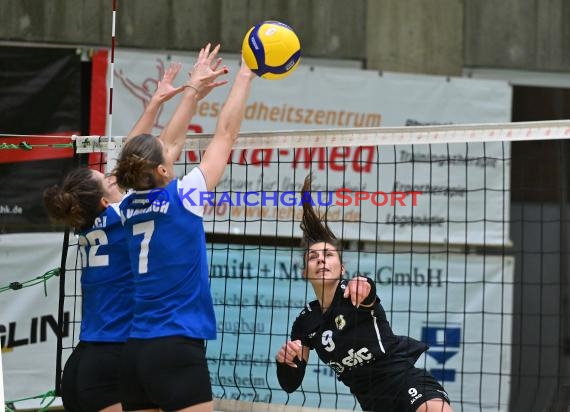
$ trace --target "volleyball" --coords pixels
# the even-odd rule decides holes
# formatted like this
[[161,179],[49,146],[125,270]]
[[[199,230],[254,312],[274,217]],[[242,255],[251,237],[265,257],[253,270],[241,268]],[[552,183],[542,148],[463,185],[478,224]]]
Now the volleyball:
[[299,64],[301,52],[300,47],[300,42],[298,37],[292,28],[285,24],[277,21],[265,21],[250,28],[244,38],[242,46],[242,52],[245,63],[254,73],[263,78],[272,80],[284,78],[293,72]]

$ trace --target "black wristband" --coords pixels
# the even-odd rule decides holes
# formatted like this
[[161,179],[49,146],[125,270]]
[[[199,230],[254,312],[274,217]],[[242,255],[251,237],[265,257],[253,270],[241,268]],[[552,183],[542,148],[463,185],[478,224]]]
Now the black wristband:
[[305,374],[306,362],[303,360],[298,360],[295,361],[297,368],[292,367],[284,363],[277,362],[277,375],[280,386],[288,393],[292,393],[300,386]]
[[360,304],[361,305],[368,306],[376,302],[376,287],[375,283],[371,279],[367,277],[367,282],[371,285],[371,289],[368,295]]

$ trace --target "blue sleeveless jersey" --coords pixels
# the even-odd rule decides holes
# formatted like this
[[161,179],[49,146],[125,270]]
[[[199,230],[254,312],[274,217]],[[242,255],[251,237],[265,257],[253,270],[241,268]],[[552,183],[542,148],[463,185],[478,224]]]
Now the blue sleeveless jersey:
[[[119,204],[128,242],[131,263],[135,279],[135,310],[130,337],[143,339],[167,336],[182,336],[200,339],[216,339],[216,323],[209,283],[205,236],[202,217],[188,211],[184,206],[178,192],[178,180],[173,180],[166,187],[147,191],[133,191]],[[160,195],[155,195],[157,190],[161,191]]]
[[80,340],[90,342],[124,342],[129,336],[133,313],[134,280],[129,260],[127,243],[117,204],[110,206],[97,217],[92,228],[79,233],[79,247],[82,266],[81,284],[82,290],[82,315]]

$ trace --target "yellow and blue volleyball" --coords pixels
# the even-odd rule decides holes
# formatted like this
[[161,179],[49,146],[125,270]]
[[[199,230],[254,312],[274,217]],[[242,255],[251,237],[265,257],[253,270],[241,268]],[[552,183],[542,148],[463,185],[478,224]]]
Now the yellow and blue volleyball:
[[265,21],[250,28],[244,38],[242,46],[242,52],[245,63],[254,73],[263,78],[268,79],[278,79],[286,77],[294,71],[300,62],[301,51],[299,38],[291,27],[283,23],[276,21]]

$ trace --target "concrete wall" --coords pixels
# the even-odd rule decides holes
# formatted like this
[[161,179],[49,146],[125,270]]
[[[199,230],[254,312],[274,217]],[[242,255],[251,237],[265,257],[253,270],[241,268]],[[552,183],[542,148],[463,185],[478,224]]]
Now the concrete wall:
[[463,6],[461,0],[377,0],[369,2],[367,17],[367,46],[366,50],[367,68],[380,70],[451,75],[460,75],[463,64]]
[[[208,41],[223,43],[224,50],[239,53],[244,35],[251,25],[267,19],[277,19],[292,25],[298,33],[302,41],[304,54],[311,57],[322,57],[346,59],[363,59],[365,54],[366,12],[366,0],[352,0],[348,2],[342,0],[287,0],[117,0],[118,5],[116,35],[118,47],[137,47],[149,49],[197,50]],[[111,46],[112,2],[107,0],[1,0],[0,7],[1,22],[0,27],[0,40],[35,42],[45,42],[84,45]]]
[[465,39],[464,66],[491,67],[545,71],[570,71],[570,9],[570,1],[563,0],[465,0]]
[[[226,52],[239,52],[242,38],[249,26],[264,19],[278,19],[290,24],[299,32],[305,56],[361,60],[371,69],[432,74],[459,75],[463,67],[484,67],[547,71],[570,71],[570,0],[265,0],[117,0],[117,47],[136,47],[152,49],[196,50],[207,41],[221,41]],[[86,45],[110,46],[112,0],[1,0],[0,5],[0,41],[14,41]]]

